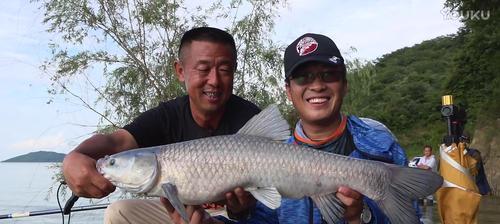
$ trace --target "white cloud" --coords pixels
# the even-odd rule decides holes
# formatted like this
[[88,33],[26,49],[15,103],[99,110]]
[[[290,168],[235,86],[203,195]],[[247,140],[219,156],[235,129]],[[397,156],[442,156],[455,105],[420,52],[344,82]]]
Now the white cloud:
[[46,27],[42,22],[43,12],[37,8],[35,3],[19,1],[7,1],[8,4],[2,6],[3,8],[0,12],[0,31],[0,46],[4,48],[21,49],[30,49],[26,46],[34,47],[32,46],[42,44],[50,37],[45,31]]
[[42,20],[43,12],[37,8],[37,3],[26,0],[20,1],[5,1],[0,10],[0,39],[0,72],[0,81],[3,88],[14,89],[20,85],[28,85],[32,83],[47,85],[46,80],[42,80],[41,73],[39,67],[50,52],[47,45],[50,36],[46,32]]
[[67,145],[67,144],[64,137],[62,133],[60,133],[53,135],[49,136],[45,136],[37,138],[31,138],[23,140],[19,142],[14,143],[8,146],[8,148],[18,151],[18,150],[22,151],[27,150],[31,151],[42,150],[49,150],[54,149],[61,148]]
[[287,9],[281,11],[281,16],[276,23],[276,37],[286,45],[299,36],[307,32],[320,33],[331,37],[343,52],[347,51],[352,46],[358,50],[355,56],[371,60],[403,47],[407,47],[439,36],[455,33],[461,25],[460,21],[446,19],[442,12],[444,0],[437,1],[433,0],[411,1],[382,0],[378,1],[340,1],[336,0],[308,1],[292,0]]
[[17,62],[22,63],[26,63],[26,64],[34,66],[37,62],[28,54],[20,52],[12,51],[4,51],[0,52],[0,66],[4,64],[8,64]]

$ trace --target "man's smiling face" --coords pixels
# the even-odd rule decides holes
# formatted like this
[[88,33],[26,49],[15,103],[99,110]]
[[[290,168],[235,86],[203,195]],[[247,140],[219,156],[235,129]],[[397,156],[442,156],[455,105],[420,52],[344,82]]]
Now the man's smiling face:
[[190,45],[185,47],[181,61],[176,64],[176,70],[180,81],[184,82],[190,99],[190,103],[193,107],[191,109],[203,114],[217,113],[222,111],[225,104],[232,94],[235,65],[235,57],[229,45],[204,41],[193,41]]
[[288,98],[293,104],[300,115],[300,117],[303,122],[319,124],[326,122],[333,122],[338,118],[343,100],[347,90],[347,83],[345,80],[344,70],[342,66],[333,66],[318,62],[308,62],[294,70],[292,74],[289,82],[286,86],[286,90]]

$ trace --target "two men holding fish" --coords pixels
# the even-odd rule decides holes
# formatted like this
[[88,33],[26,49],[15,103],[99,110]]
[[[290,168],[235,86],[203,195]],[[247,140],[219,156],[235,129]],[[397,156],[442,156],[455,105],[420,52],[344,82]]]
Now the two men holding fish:
[[[184,208],[183,204],[197,205],[212,200],[228,199],[228,210],[240,213],[238,217],[249,223],[321,223],[323,219],[330,224],[342,220],[351,223],[386,223],[390,220],[394,223],[419,223],[410,200],[436,190],[441,184],[442,178],[413,169],[345,157],[337,154],[403,165],[407,162],[404,152],[386,127],[374,120],[345,116],[340,113],[342,100],[347,92],[344,61],[333,41],[323,35],[305,34],[292,43],[285,52],[286,93],[299,113],[301,119],[287,145],[279,142],[286,138],[287,125],[276,110],[272,108],[267,109],[250,121],[234,135],[209,138],[121,153],[100,160],[97,165],[100,172],[115,185],[128,191],[155,196],[166,196],[169,214],[176,223],[190,219],[192,223],[215,220],[211,219],[205,220],[204,213],[197,207]],[[203,87],[199,95],[203,99],[218,101],[220,94],[211,87],[207,90]],[[234,193],[223,194],[239,186],[245,187],[259,202],[253,207],[252,200],[237,188],[237,200]],[[195,168],[199,163],[218,164],[208,175],[202,168]],[[175,66],[181,81],[189,85],[193,79],[183,79],[182,73],[190,70]],[[224,69],[219,69],[207,71],[207,76],[221,76],[224,81]],[[196,108],[196,95],[192,99],[192,93],[188,88],[190,109]],[[158,133],[145,132],[136,135],[153,135]],[[244,208],[249,215],[240,215]],[[153,219],[141,219],[150,224]],[[215,64],[221,60],[213,56]],[[191,112],[192,117],[196,122],[196,115]],[[158,146],[168,143],[158,142]],[[143,213],[151,213],[148,208]],[[131,174],[132,170],[140,175]]]

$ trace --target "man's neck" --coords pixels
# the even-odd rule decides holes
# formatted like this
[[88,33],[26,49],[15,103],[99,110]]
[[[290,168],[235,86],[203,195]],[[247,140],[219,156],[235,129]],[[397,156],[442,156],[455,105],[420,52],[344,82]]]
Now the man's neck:
[[332,121],[312,123],[310,123],[302,121],[302,128],[307,137],[311,140],[316,141],[321,141],[326,139],[330,137],[334,131],[335,132],[338,129],[341,123],[341,116],[339,113],[339,115],[332,119]]
[[204,129],[211,130],[215,130],[218,128],[220,121],[222,118],[224,110],[219,111],[221,112],[209,113],[204,113],[197,110],[193,107],[191,107],[191,113],[193,118],[197,125]]

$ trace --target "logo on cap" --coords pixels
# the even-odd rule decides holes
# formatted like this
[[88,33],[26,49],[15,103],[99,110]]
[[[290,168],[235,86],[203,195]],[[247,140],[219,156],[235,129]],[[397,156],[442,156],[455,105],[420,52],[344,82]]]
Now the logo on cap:
[[340,58],[336,57],[337,56],[332,56],[332,57],[328,59],[330,61],[334,63],[339,63],[340,62]]
[[297,44],[296,49],[299,56],[304,56],[309,54],[313,52],[318,48],[318,44],[316,40],[311,37],[303,37]]

